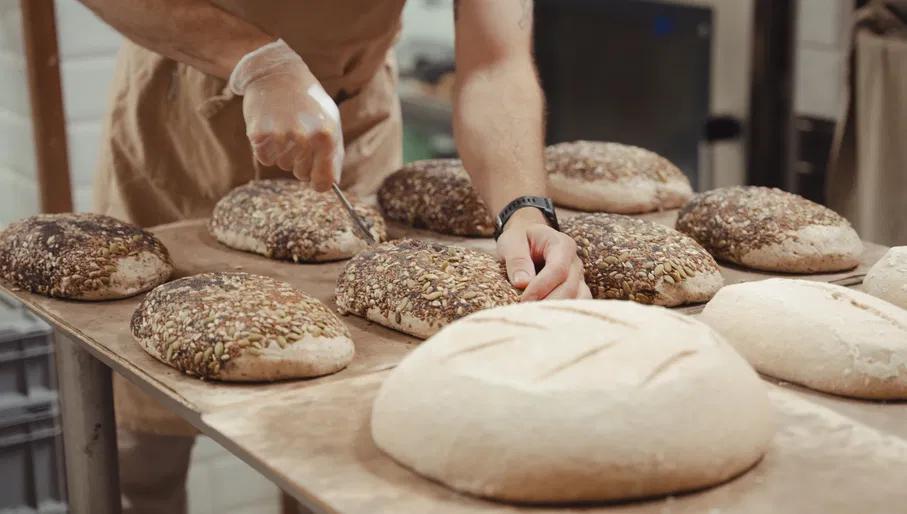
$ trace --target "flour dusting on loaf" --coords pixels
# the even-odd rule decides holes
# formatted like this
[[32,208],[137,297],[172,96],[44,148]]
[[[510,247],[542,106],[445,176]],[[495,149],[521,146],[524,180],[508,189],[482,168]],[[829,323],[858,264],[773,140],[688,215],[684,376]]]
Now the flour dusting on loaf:
[[577,242],[578,254],[584,265],[586,282],[595,298],[604,299],[626,299],[642,303],[669,306],[708,301],[724,283],[715,259],[691,238],[665,226],[649,221],[622,215],[597,213],[580,215],[563,221],[561,225],[563,231]]
[[454,320],[476,311],[518,301],[519,293],[507,280],[502,264],[493,256],[477,250],[418,240],[399,240],[371,247],[352,258],[338,278],[336,289],[336,301],[341,312],[349,312],[403,332],[422,338],[427,337]]
[[523,303],[482,311],[452,323],[408,354],[383,383],[372,409],[371,432],[377,447],[413,471],[462,492],[504,501],[543,503],[610,501],[666,494],[716,485],[750,468],[765,453],[774,432],[773,415],[764,384],[741,356],[706,325],[664,308],[613,300],[557,300]]
[[431,159],[412,162],[386,178],[378,192],[378,201],[385,216],[389,219],[417,228],[424,228],[441,233],[465,236],[491,236],[494,231],[494,223],[484,203],[472,185],[470,178],[459,159]]
[[131,322],[131,332],[143,349],[160,361],[191,376],[227,381],[259,381],[311,377],[333,373],[343,368],[352,360],[354,349],[348,329],[325,305],[286,283],[268,277],[238,272],[213,272],[182,278],[156,288],[145,297],[134,313]]
[[862,242],[848,221],[833,211],[799,196],[773,188],[750,186],[736,186],[713,190],[696,195],[680,212],[676,225],[677,229],[693,237],[718,259],[761,270],[806,273],[831,272],[850,269],[858,265],[863,249]]
[[812,281],[775,278],[767,280],[732,285],[721,289],[700,314],[700,319],[718,331],[762,373],[829,393],[871,399],[907,399],[907,311],[867,294],[837,285]]
[[0,233],[0,275],[14,286],[48,296],[82,300],[104,300],[128,297],[147,290],[167,280],[173,268],[168,251],[154,235],[138,227],[104,215],[84,213],[65,213],[36,215],[11,224]]
[[[308,262],[328,261],[348,258],[367,246],[346,210],[333,192],[317,193],[308,184],[295,180],[268,179],[252,181],[231,191],[216,204],[209,225],[209,230],[215,238],[226,245],[236,249],[258,253],[275,259]],[[378,241],[386,240],[386,229],[383,219],[376,209],[360,202],[354,197],[349,197],[355,210],[370,228],[371,235]]]
[[891,247],[885,254],[868,272],[863,282],[864,290],[868,293],[907,310],[907,246]]
[[550,194],[557,205],[589,211],[598,211],[629,214],[676,208],[684,204],[692,195],[692,189],[686,175],[668,160],[653,152],[639,147],[610,142],[575,141],[549,145],[545,151],[545,158]]

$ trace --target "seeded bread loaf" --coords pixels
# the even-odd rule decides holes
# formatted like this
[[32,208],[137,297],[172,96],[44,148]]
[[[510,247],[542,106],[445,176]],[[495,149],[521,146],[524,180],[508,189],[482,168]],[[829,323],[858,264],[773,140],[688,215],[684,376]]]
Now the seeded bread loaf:
[[668,160],[651,151],[638,147],[609,142],[576,141],[549,145],[545,151],[545,159],[548,176],[549,191],[555,203],[562,206],[582,210],[629,214],[676,208],[682,206],[692,195],[692,189],[686,176]]
[[596,213],[576,216],[561,222],[562,231],[576,240],[579,255],[584,265],[586,282],[595,298],[632,300],[641,303],[669,306],[708,301],[721,287],[724,282],[715,260],[690,237],[657,223],[615,214]]
[[[235,249],[253,252],[275,259],[308,262],[330,261],[348,258],[367,246],[344,207],[332,192],[317,193],[308,184],[295,180],[272,179],[252,181],[231,191],[216,204],[209,225],[210,233],[222,243]],[[376,209],[349,198],[356,211],[370,227],[370,231],[377,241],[386,240],[386,229],[383,219]]]
[[697,195],[679,212],[676,229],[690,235],[718,259],[761,270],[804,273],[832,272],[850,269],[858,265],[863,249],[862,243],[848,221],[833,211],[799,196],[773,188],[749,186],[736,186],[709,191]]
[[434,159],[412,162],[386,178],[378,192],[378,200],[385,217],[416,228],[424,228],[441,233],[464,236],[491,236],[494,231],[494,223],[485,205],[471,184],[470,178],[459,159]]
[[215,272],[182,278],[156,288],[147,295],[134,313],[131,322],[131,332],[143,349],[160,361],[191,376],[227,381],[259,381],[311,377],[333,373],[345,367],[353,359],[354,347],[347,328],[326,306],[285,283],[268,277],[236,272]]
[[517,302],[520,293],[508,282],[502,265],[493,256],[477,250],[450,246],[418,240],[400,240],[371,247],[352,258],[339,277],[336,289],[337,307],[344,313],[352,313],[388,327],[422,338],[428,337],[453,320],[482,309]]
[[140,228],[108,216],[84,213],[36,215],[13,223],[0,233],[0,275],[14,286],[44,295],[81,300],[104,300],[128,297],[150,289],[168,279],[173,268],[168,251],[156,237]]
[[891,247],[886,253],[868,272],[863,282],[864,287],[866,292],[907,310],[907,246]]
[[700,315],[700,319],[722,334],[757,370],[768,375],[833,394],[872,399],[907,399],[907,311],[864,293],[832,284],[811,281],[775,278],[767,280],[737,284],[725,287],[710,301]]
[[764,384],[748,364],[727,343],[704,324],[664,308],[611,300],[556,300],[513,305],[479,312],[453,323],[409,353],[384,382],[373,404],[371,434],[378,448],[415,472],[460,491],[499,500],[527,503],[563,503],[618,500],[674,493],[718,484],[748,469],[766,452],[774,431],[773,415]]

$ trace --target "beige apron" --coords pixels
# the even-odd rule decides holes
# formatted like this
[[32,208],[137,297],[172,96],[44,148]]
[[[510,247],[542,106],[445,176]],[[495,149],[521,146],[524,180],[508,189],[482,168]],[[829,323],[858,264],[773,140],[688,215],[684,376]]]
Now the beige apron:
[[[216,201],[231,189],[254,178],[291,176],[286,171],[259,166],[253,159],[242,116],[242,99],[225,91],[225,81],[126,42],[120,54],[95,186],[95,210],[145,227],[209,215]],[[374,194],[384,178],[400,166],[402,158],[402,134],[392,47],[400,28],[400,17],[404,0],[218,0],[223,8],[282,38],[298,52],[340,108],[346,151],[341,186],[363,198]],[[123,428],[169,435],[192,434],[193,428],[120,377],[115,375],[115,396],[118,419]]]
[[852,51],[847,80],[847,104],[844,114],[837,127],[827,183],[828,205],[849,219],[864,239],[887,245],[907,245],[907,20],[898,17],[883,1],[874,1],[857,12]]

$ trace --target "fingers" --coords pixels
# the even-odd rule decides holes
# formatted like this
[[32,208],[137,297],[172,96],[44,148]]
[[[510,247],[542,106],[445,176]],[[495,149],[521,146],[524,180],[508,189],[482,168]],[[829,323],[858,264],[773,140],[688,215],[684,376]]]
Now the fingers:
[[591,298],[591,293],[585,283],[582,265],[578,260],[572,264],[566,280],[545,297],[545,299],[587,299]]
[[505,263],[508,278],[513,286],[520,289],[525,289],[535,275],[535,266],[531,256],[530,246],[524,231],[517,230],[504,232],[498,240],[498,253]]
[[[540,273],[530,282],[524,291],[522,297],[522,301],[531,301],[546,298],[561,285],[568,281],[574,263],[579,262],[576,252],[576,245],[572,238],[543,225],[528,229],[527,233],[532,245],[540,250],[544,261],[544,266]],[[573,291],[567,290],[575,295],[577,284]]]
[[314,155],[313,164],[310,175],[312,187],[319,192],[324,192],[330,189],[331,185],[334,181],[334,175],[333,171],[335,150],[334,143],[327,133],[320,133],[312,138],[311,143]]

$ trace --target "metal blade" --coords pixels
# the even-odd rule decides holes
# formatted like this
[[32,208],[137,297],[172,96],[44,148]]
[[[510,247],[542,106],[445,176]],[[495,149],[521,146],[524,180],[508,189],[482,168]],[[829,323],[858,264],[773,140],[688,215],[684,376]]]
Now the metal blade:
[[332,189],[337,197],[343,205],[356,226],[359,230],[361,237],[370,245],[375,245],[377,242],[363,219],[358,215],[344,194],[336,183],[332,183]]

